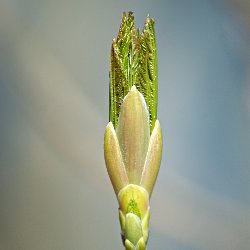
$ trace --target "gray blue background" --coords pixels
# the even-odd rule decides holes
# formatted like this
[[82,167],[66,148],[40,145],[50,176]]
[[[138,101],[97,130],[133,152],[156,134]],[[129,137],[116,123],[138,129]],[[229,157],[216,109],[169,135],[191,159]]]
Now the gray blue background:
[[123,249],[119,233],[118,205],[106,171],[103,156],[103,133],[108,120],[108,87],[109,55],[112,37],[116,37],[123,11],[133,10],[137,26],[142,27],[148,13],[154,18],[158,45],[159,83],[159,100],[158,117],[162,125],[164,145],[161,168],[151,201],[151,228],[148,249],[161,250],[248,250],[250,243],[250,48],[250,1],[195,0],[137,1],[59,1],[3,0],[0,4],[0,250],[78,250],[85,249],[104,250]]

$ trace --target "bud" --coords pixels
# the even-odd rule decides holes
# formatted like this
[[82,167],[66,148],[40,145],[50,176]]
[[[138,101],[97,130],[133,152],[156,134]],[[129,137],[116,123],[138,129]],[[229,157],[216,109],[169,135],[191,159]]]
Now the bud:
[[159,170],[162,152],[162,136],[160,123],[157,119],[157,63],[156,48],[154,28],[154,21],[148,16],[142,33],[135,29],[133,13],[129,11],[128,18],[124,12],[117,39],[112,42],[111,52],[110,75],[110,121],[106,127],[104,139],[104,154],[107,170],[119,203],[119,216],[121,227],[121,232],[124,245],[127,250],[145,250],[148,237],[148,227],[150,215],[149,201]]

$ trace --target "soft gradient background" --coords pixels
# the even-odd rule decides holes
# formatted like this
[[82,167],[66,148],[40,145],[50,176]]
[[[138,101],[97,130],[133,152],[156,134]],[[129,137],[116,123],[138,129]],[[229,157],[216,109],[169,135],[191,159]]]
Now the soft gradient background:
[[112,38],[116,37],[123,11],[134,11],[137,25],[141,28],[148,13],[155,18],[159,60],[159,109],[158,116],[162,124],[164,144],[163,157],[160,173],[151,201],[151,229],[148,249],[155,250],[248,250],[250,243],[250,51],[250,0],[201,0],[123,1],[111,0],[101,1],[1,0],[0,5],[0,250],[115,250],[122,249],[116,199],[104,165],[103,152],[103,133],[108,120],[108,88],[109,54]]

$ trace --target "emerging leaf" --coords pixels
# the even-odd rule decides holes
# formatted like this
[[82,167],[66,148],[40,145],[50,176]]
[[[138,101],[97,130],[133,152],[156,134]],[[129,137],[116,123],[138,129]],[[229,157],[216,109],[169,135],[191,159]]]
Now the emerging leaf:
[[136,50],[138,65],[137,69],[135,72],[135,84],[140,92],[144,97],[146,101],[149,112],[150,120],[150,133],[153,130],[155,122],[157,118],[157,110],[158,88],[157,65],[157,56],[155,35],[154,26],[154,20],[148,16],[146,20],[145,25],[143,31],[136,40],[137,43],[135,51]]
[[117,39],[112,41],[111,53],[110,70],[110,120],[116,129],[121,106],[124,98],[132,87],[134,84],[144,97],[149,111],[150,125],[150,133],[153,130],[155,121],[157,118],[157,94],[158,90],[157,75],[157,57],[154,24],[154,20],[147,16],[144,28],[141,34],[135,27],[133,13],[129,11],[128,18],[124,12]]

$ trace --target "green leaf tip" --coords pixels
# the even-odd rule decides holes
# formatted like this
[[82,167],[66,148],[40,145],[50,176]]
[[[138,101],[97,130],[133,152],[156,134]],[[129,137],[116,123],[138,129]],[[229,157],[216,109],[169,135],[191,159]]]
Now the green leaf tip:
[[110,102],[109,119],[113,124],[115,129],[116,128],[122,102],[124,98],[132,87],[135,84],[138,90],[142,94],[145,99],[149,113],[150,123],[150,132],[152,132],[157,116],[157,95],[158,91],[157,74],[157,56],[155,35],[154,26],[154,20],[148,16],[147,16],[144,27],[141,33],[135,26],[133,13],[129,12],[127,16],[124,11],[117,39],[113,39],[111,48],[110,71]]

